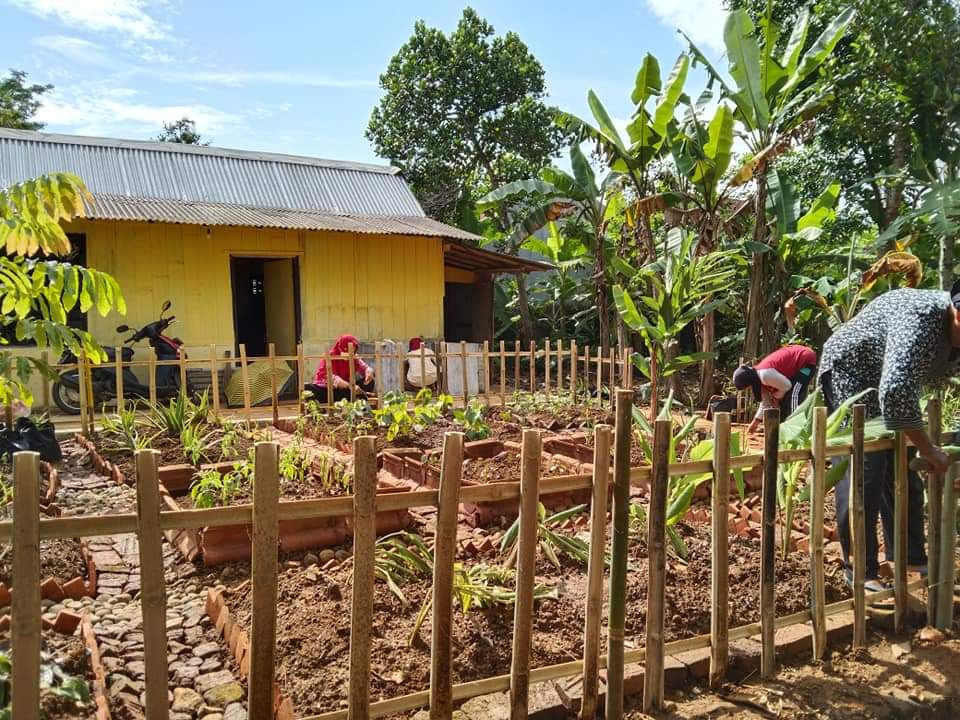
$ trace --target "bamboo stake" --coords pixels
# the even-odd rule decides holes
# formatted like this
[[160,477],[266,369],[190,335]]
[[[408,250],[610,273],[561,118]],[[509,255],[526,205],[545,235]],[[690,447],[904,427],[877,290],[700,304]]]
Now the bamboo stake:
[[614,348],[611,346],[609,355],[610,369],[609,377],[610,389],[610,399],[611,407],[613,407],[615,397],[615,393],[614,389],[615,385],[615,367],[616,365],[615,360],[616,354]]
[[[400,343],[393,343],[394,348],[395,360],[399,377],[399,383],[400,393],[404,392],[405,384],[405,374],[404,372],[406,351],[403,351]],[[380,375],[375,372],[375,387],[379,392],[383,384]]]
[[952,463],[948,472],[942,489],[941,522],[940,537],[942,542],[939,554],[939,578],[937,608],[937,629],[949,630],[952,623],[954,604],[954,589],[956,581],[956,570],[955,561],[957,538],[956,526],[957,504],[955,485],[958,474],[958,464]]
[[648,581],[647,612],[645,624],[646,634],[646,644],[643,707],[645,713],[653,709],[662,710],[664,698],[664,646],[665,562],[666,558],[665,537],[669,455],[672,425],[672,420],[656,420],[653,453],[653,476],[650,491],[647,517],[648,533]]
[[530,392],[531,394],[535,393],[537,389],[536,380],[536,372],[535,368],[536,364],[536,350],[535,341],[531,340],[529,349],[530,359],[529,375],[530,381]]
[[514,392],[519,393],[521,389],[520,386],[520,362],[521,356],[520,341],[516,340],[514,344],[515,359],[514,368],[515,383]]
[[163,539],[160,523],[160,500],[158,467],[160,452],[155,450],[137,450],[136,457],[137,511],[141,585],[141,606],[142,610],[146,695],[145,709],[147,717],[158,720],[166,720],[169,715],[167,691],[168,669],[167,658],[166,601],[162,543]]
[[327,397],[327,404],[328,408],[332,408],[334,403],[333,398],[333,384],[332,361],[332,355],[329,354],[324,355]]
[[907,577],[907,536],[908,514],[908,464],[906,434],[897,431],[895,448],[894,493],[894,555],[893,584],[895,593],[894,616],[894,628],[897,633],[902,630],[906,614],[908,598],[906,589]]
[[499,347],[500,389],[501,403],[504,407],[506,404],[506,365],[505,342],[501,339]]
[[491,377],[490,370],[489,341],[484,339],[482,351],[483,375],[483,380],[484,384],[483,393],[486,397],[487,403],[489,406],[490,382]]
[[303,395],[305,386],[305,357],[304,348],[302,343],[297,343],[297,391],[298,413],[301,414],[305,411],[305,403]]
[[585,616],[582,694],[580,720],[594,720],[597,710],[599,687],[600,636],[603,606],[603,577],[605,564],[607,509],[610,468],[610,452],[612,428],[608,425],[597,425],[594,430],[593,485],[592,490],[588,568],[587,604]]
[[438,507],[435,530],[432,615],[430,695],[430,718],[436,720],[450,718],[452,714],[452,628],[453,590],[459,499],[463,460],[464,434],[459,432],[447,432],[444,437]]
[[730,413],[719,412],[714,414],[713,483],[711,498],[712,510],[711,553],[712,566],[711,583],[711,651],[709,677],[710,688],[717,688],[724,682],[727,668],[729,649],[729,567],[728,506],[730,491],[730,472],[729,468],[730,448]]
[[[383,408],[383,384],[382,380],[383,376],[382,368],[381,345],[379,341],[374,342],[375,350],[375,374],[377,379],[376,386],[378,407]],[[403,382],[402,373],[402,365],[401,367],[401,391],[402,389]]]
[[81,351],[77,359],[79,394],[79,398],[81,414],[81,432],[85,437],[89,437],[91,433],[89,422],[89,399],[87,393],[87,388],[85,368],[85,352]]
[[461,340],[460,347],[461,371],[463,405],[466,407],[468,400],[468,382],[467,361],[466,342]]
[[117,408],[118,412],[122,412],[125,406],[124,399],[123,361],[122,360],[122,347],[118,346],[115,349],[115,387],[117,403]]
[[[629,539],[629,492],[631,425],[632,421],[630,408],[632,404],[633,392],[626,390],[617,390],[614,456],[614,479],[612,517],[612,536],[608,622],[606,718],[617,720],[623,716],[624,688],[624,640],[627,562]],[[598,351],[598,357],[602,357],[602,353]]]
[[181,346],[178,349],[178,359],[180,383],[180,390],[186,398],[189,396],[187,378],[186,351],[185,347]]
[[252,617],[248,701],[250,717],[272,717],[275,666],[278,556],[279,454],[277,443],[260,441],[255,444],[255,469],[251,561]]
[[13,661],[12,672],[12,717],[27,720],[37,720],[39,716],[41,644],[41,615],[39,531],[39,454],[35,452],[18,452],[13,455],[14,478],[13,516],[14,520],[12,585],[15,590],[12,597],[11,642]]
[[148,382],[148,393],[151,406],[156,406],[158,394],[157,383],[157,359],[155,349],[151,346],[148,350],[148,371],[149,375]]
[[549,399],[551,392],[551,342],[548,337],[544,342],[545,374],[545,394]]
[[[50,381],[45,373],[41,373],[42,401],[43,408],[51,408]],[[41,353],[41,361],[45,367],[49,367],[49,354],[48,350],[43,350]]]
[[519,526],[517,544],[516,596],[510,684],[511,720],[525,720],[528,715],[530,660],[533,614],[533,595],[536,569],[535,565],[538,536],[539,481],[542,452],[541,434],[538,430],[524,429],[522,437],[521,462],[521,492]]
[[270,343],[268,347],[268,355],[270,367],[271,379],[270,377],[272,418],[274,426],[278,425],[279,419],[279,405],[277,381],[277,364],[275,347],[275,343]]
[[355,351],[356,349],[352,343],[348,343],[348,380],[350,387],[350,399],[353,403],[356,399],[356,376],[357,374],[355,362]]
[[598,345],[597,350],[596,368],[597,388],[597,404],[598,408],[602,407],[603,368],[602,346]]
[[421,388],[426,388],[427,386],[426,382],[425,357],[426,359],[425,351],[425,347],[422,342],[419,349],[420,375]]
[[590,381],[590,347],[588,343],[584,349],[584,382],[586,394],[586,400],[588,407],[590,404],[592,395]]
[[626,384],[628,389],[633,389],[633,363],[632,359],[633,355],[633,347],[628,347],[626,351],[625,364]]
[[[219,416],[220,412],[220,398],[219,375],[219,370],[217,360],[217,349],[215,344],[211,344],[210,349],[210,362],[211,384],[211,390],[213,406],[215,415]],[[302,346],[298,346],[300,352],[302,352]],[[303,384],[301,380],[300,385],[302,391]]]
[[[826,602],[825,588],[823,536],[826,468],[826,441],[827,407],[819,406],[814,409],[812,446],[813,464],[809,521],[809,553],[811,593],[812,639],[813,661],[822,660],[826,648],[826,618],[824,612]],[[784,527],[783,532],[789,534],[789,528]]]
[[651,351],[649,360],[650,374],[650,423],[654,422],[658,414],[659,396],[659,371],[657,355],[655,351]]
[[570,382],[571,398],[575,403],[578,397],[577,393],[578,367],[579,364],[577,342],[572,339],[570,347],[570,358],[571,378]]
[[[942,497],[944,474],[931,472],[927,476],[927,503],[928,507],[927,534],[928,569],[926,607],[928,625],[935,626],[937,615],[940,540]],[[935,397],[930,399],[927,407],[930,439],[933,444],[939,447],[941,442],[941,407],[939,399]]]
[[866,554],[866,538],[864,504],[864,439],[865,405],[856,403],[853,408],[853,442],[850,475],[851,480],[850,487],[851,501],[850,526],[851,548],[853,568],[853,590],[854,612],[853,645],[854,649],[866,647],[866,615],[865,590]]
[[248,424],[251,418],[251,390],[249,380],[247,352],[245,344],[241,343],[239,347],[241,358],[241,375],[243,386],[244,411]]
[[370,649],[372,633],[373,596],[374,586],[374,558],[376,538],[376,499],[377,477],[375,437],[365,436],[354,439],[355,466],[354,524],[354,555],[350,648],[348,720],[365,720],[369,718],[370,692]]
[[562,340],[558,338],[556,352],[557,362],[556,385],[557,395],[563,395],[563,362],[564,354],[562,346]]
[[764,456],[762,490],[761,563],[760,582],[761,646],[761,678],[771,679],[775,673],[775,545],[776,499],[779,435],[779,409],[772,408],[764,410]]

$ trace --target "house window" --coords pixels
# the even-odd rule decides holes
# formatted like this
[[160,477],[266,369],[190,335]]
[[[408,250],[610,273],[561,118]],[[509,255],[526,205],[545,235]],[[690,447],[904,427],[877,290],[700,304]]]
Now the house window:
[[[86,238],[84,233],[68,233],[67,236],[70,242],[71,248],[69,254],[58,257],[59,260],[86,267]],[[81,312],[79,302],[68,312],[67,323],[69,327],[86,330],[88,326],[86,313]],[[14,324],[0,328],[0,333],[8,341],[8,345],[19,346],[26,346],[33,345],[34,341],[17,341],[16,336],[16,328]],[[36,313],[31,313],[31,316],[36,316]]]

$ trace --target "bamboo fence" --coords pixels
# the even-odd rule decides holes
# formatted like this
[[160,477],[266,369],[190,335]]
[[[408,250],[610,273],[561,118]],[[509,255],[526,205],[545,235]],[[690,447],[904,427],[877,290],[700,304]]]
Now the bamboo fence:
[[[900,573],[893,589],[866,596],[859,582],[851,599],[827,605],[815,591],[812,608],[777,618],[773,605],[772,568],[765,564],[760,595],[761,621],[730,629],[726,612],[714,607],[710,634],[663,643],[663,611],[648,613],[646,646],[637,648],[616,647],[616,662],[601,654],[598,641],[603,620],[598,586],[603,555],[593,548],[589,570],[591,581],[585,609],[585,635],[590,657],[531,670],[529,661],[535,539],[537,497],[579,489],[605,488],[610,470],[605,462],[595,462],[593,474],[538,478],[540,439],[536,431],[524,431],[523,477],[512,482],[460,487],[463,435],[451,432],[445,440],[440,489],[376,495],[375,486],[376,459],[372,438],[356,439],[356,495],[301,501],[279,501],[278,445],[272,442],[257,443],[254,503],[231,507],[176,511],[160,511],[156,450],[137,452],[137,513],[41,519],[37,494],[39,466],[37,453],[24,452],[14,455],[14,519],[0,522],[0,543],[14,544],[12,646],[15,661],[12,679],[13,716],[27,720],[38,717],[37,701],[40,661],[39,540],[135,532],[140,541],[147,720],[167,718],[166,599],[160,551],[163,530],[251,523],[253,558],[250,580],[253,606],[248,696],[251,717],[270,717],[276,670],[277,527],[279,520],[328,517],[354,513],[354,576],[348,708],[310,716],[314,720],[379,717],[430,706],[432,717],[448,716],[453,702],[492,692],[510,691],[514,718],[525,715],[529,685],[578,675],[595,694],[599,669],[608,667],[608,712],[611,688],[622,687],[623,664],[643,662],[646,669],[645,708],[663,705],[662,677],[665,654],[711,648],[711,682],[722,682],[726,672],[727,643],[761,634],[765,674],[774,672],[773,630],[811,621],[815,637],[824,630],[827,617],[894,595],[898,618],[905,613],[909,587]],[[451,578],[456,557],[454,523],[456,503],[516,499],[520,506],[521,543],[517,587],[516,626],[511,673],[453,685],[450,664]],[[430,689],[372,702],[370,696],[371,606],[374,554],[373,518],[377,511],[437,506]],[[770,411],[765,418],[767,432],[765,453],[732,457],[722,449],[710,460],[668,464],[661,448],[670,439],[665,424],[657,427],[654,465],[628,468],[629,413],[620,411],[613,483],[652,484],[658,489],[650,504],[648,553],[652,575],[658,576],[658,602],[662,608],[665,505],[663,494],[671,477],[709,471],[715,487],[724,488],[731,470],[763,466],[767,476],[775,476],[779,463],[809,460],[820,469],[832,458],[851,457],[862,463],[863,453],[903,446],[900,440],[863,441],[861,410],[855,413],[854,444],[830,445],[817,438],[811,448],[777,451],[778,411]],[[726,604],[729,593],[725,554],[718,549],[727,544],[727,523],[714,522],[712,603]],[[952,588],[954,565],[943,561],[955,555],[956,532],[942,532],[940,586]],[[716,448],[729,448],[729,416],[716,415]],[[944,482],[943,518],[929,518],[930,523],[945,522],[956,505],[951,482]],[[952,618],[952,597],[939,595],[947,601],[935,609],[935,623],[948,626]],[[605,543],[599,512],[590,533],[595,542]],[[822,573],[823,554],[811,552],[811,574]],[[609,448],[610,429],[599,427],[597,447]],[[864,613],[856,614],[853,637],[863,639]],[[863,547],[863,526],[852,524],[854,547]],[[824,503],[822,482],[814,482],[812,504]],[[905,543],[906,525],[898,524],[896,543]],[[614,704],[616,718],[622,713],[622,696]],[[854,552],[855,563],[863,563],[863,553]],[[764,493],[764,519],[769,514]],[[614,492],[614,513],[620,498]],[[852,475],[862,483],[862,471]],[[763,480],[768,488],[775,477]]]

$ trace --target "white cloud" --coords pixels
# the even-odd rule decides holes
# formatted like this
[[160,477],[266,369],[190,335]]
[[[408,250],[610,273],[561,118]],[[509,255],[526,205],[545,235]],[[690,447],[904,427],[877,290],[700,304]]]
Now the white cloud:
[[377,87],[377,80],[339,78],[319,73],[295,71],[180,71],[164,72],[157,77],[174,82],[188,82],[209,85],[238,86],[257,84],[297,85],[303,86],[336,88]]
[[726,15],[722,0],[645,0],[651,11],[665,24],[672,28],[683,30],[702,49],[709,49],[721,54],[724,50],[723,31]]
[[106,66],[110,65],[111,61],[100,45],[80,38],[63,36],[41,36],[33,39],[33,45],[57,54],[75,63],[89,65]]
[[99,32],[118,32],[129,38],[140,40],[161,40],[167,38],[169,28],[150,14],[147,9],[158,4],[142,0],[11,0],[12,4],[35,15],[45,18],[55,18],[70,27]]

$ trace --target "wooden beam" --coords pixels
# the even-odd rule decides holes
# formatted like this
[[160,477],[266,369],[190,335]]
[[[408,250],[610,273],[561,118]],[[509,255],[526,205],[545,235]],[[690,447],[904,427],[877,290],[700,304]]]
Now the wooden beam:
[[11,617],[11,642],[13,661],[11,673],[12,683],[12,717],[25,720],[38,720],[40,702],[41,616],[39,528],[39,454],[35,452],[19,452],[14,454],[14,494],[13,501],[14,535],[12,565],[12,579],[13,591]]
[[[942,497],[944,474],[931,472],[927,474],[927,539],[928,569],[926,603],[927,625],[936,626],[938,594],[939,564]],[[940,397],[933,397],[928,401],[927,410],[930,440],[936,446],[940,447],[942,421]]]
[[711,498],[712,523],[711,532],[711,653],[709,677],[710,687],[717,688],[724,682],[728,661],[729,591],[729,577],[728,556],[729,552],[728,517],[728,507],[730,492],[730,414],[723,412],[714,413],[713,483]]
[[376,495],[377,477],[375,436],[365,436],[354,439],[355,468],[353,581],[350,646],[348,720],[365,720],[370,717],[370,649],[372,629],[376,531]]
[[766,679],[772,678],[775,672],[775,641],[774,637],[775,603],[775,535],[777,472],[778,464],[777,451],[779,443],[779,409],[772,408],[764,411],[764,466],[762,486],[762,505],[760,591],[761,639],[761,678]]

